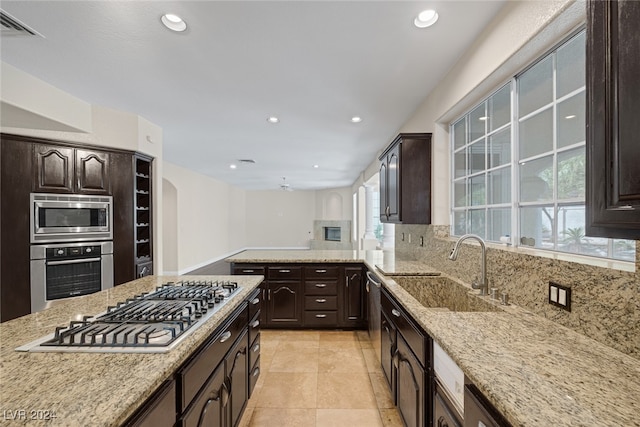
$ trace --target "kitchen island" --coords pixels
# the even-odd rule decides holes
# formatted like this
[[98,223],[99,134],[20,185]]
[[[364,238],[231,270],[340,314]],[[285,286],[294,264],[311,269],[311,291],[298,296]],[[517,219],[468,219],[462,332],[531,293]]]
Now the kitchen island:
[[[419,280],[437,280],[439,273],[430,267],[411,260],[396,259],[395,254],[378,251],[262,251],[244,251],[226,260],[235,263],[316,263],[363,262],[370,270],[378,270],[382,278],[382,285],[402,306],[429,336],[440,345],[499,412],[514,426],[640,426],[638,399],[640,395],[640,361],[516,305],[501,306],[489,301],[496,309],[492,311],[476,312],[448,311],[438,307],[426,307],[401,285],[401,278],[428,273]],[[440,275],[449,280],[458,282],[456,278]]]
[[[232,276],[148,276],[108,290],[62,302],[49,309],[0,324],[0,425],[105,426],[118,426],[127,420],[164,381],[171,376],[250,295],[263,279],[259,276],[248,277]],[[105,312],[107,308],[136,295],[153,290],[164,283],[183,280],[231,280],[238,283],[238,289],[232,298],[168,353],[104,353],[16,352],[16,348],[53,332],[57,326],[63,326],[75,320]]]

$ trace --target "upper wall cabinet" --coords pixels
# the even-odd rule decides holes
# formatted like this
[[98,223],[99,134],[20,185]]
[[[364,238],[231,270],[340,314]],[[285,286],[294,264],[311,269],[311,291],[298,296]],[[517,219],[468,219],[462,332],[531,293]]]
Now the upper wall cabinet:
[[404,133],[398,135],[391,144],[387,147],[379,158],[381,162],[379,174],[380,186],[380,222],[415,224],[431,224],[431,134],[425,133]]
[[33,144],[34,166],[33,188],[35,192],[79,193],[86,194],[110,194],[109,165],[109,154],[101,151],[78,149],[55,145]]
[[640,157],[640,121],[637,116],[640,111],[640,33],[637,26],[640,21],[640,2],[631,0],[607,1],[589,0],[587,14],[587,178],[586,212],[587,236],[640,239],[640,168],[638,164]]

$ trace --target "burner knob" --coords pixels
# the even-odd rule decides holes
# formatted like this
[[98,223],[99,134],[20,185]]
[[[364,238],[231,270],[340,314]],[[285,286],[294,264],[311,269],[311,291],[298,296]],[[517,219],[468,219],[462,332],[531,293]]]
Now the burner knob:
[[91,253],[92,251],[91,247],[87,247],[85,252],[87,253]]
[[58,249],[57,252],[58,255],[62,255],[64,254],[64,250],[62,249]]

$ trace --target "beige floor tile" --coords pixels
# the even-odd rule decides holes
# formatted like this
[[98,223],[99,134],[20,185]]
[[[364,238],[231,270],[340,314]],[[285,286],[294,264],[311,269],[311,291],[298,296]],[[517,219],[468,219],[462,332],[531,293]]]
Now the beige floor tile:
[[337,373],[341,372],[346,373],[350,373],[367,372],[361,349],[353,348],[342,348],[338,346],[335,348],[320,348],[318,355],[318,372],[323,373]]
[[319,340],[302,340],[302,341],[285,338],[278,341],[277,351],[296,351],[300,349],[318,349],[320,345],[319,344]]
[[279,372],[318,372],[319,349],[315,348],[301,348],[294,350],[295,349],[279,350],[275,353],[268,369],[268,373]]
[[380,361],[376,355],[375,351],[372,347],[371,349],[363,348],[362,351],[366,367],[368,372],[382,372],[382,368],[380,362]]
[[256,407],[261,408],[316,408],[316,401],[318,386],[318,378],[316,373],[310,373],[302,372],[298,373],[280,372],[274,373],[262,372],[265,378],[256,403]]
[[320,331],[319,336],[320,342],[327,341],[352,341],[359,342],[357,336],[356,331],[337,331],[330,330],[326,331]]
[[382,372],[377,373],[369,373],[370,380],[377,403],[378,408],[384,409],[393,408],[395,407],[393,401],[388,383],[387,384],[386,378]]
[[256,408],[253,412],[249,427],[316,427],[316,409],[294,409],[272,408]]
[[368,342],[370,341],[369,337],[368,330],[359,330],[355,331],[357,337],[359,341],[363,342],[364,341]]
[[270,330],[271,336],[275,339],[279,341],[284,339],[294,341],[319,341],[320,331],[306,330]]
[[360,343],[355,340],[335,340],[321,339],[319,343],[319,348],[332,349],[347,349],[360,350]]
[[255,408],[251,407],[247,406],[245,409],[241,419],[238,425],[238,427],[249,427],[254,409]]
[[317,404],[317,408],[354,409],[373,409],[377,408],[376,400],[373,391],[368,374],[364,373],[318,373]]
[[316,413],[316,427],[334,427],[338,426],[359,427],[383,427],[382,421],[378,409],[318,409]]
[[398,412],[397,409],[380,409],[379,411],[381,416],[384,427],[403,427],[404,425]]

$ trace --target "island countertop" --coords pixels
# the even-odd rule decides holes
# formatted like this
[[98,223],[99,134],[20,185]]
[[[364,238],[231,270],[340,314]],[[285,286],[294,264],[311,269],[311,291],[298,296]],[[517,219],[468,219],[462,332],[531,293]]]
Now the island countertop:
[[[262,282],[262,276],[148,276],[111,289],[66,301],[46,310],[25,316],[0,324],[0,425],[95,426],[117,426],[122,424],[207,338],[249,295]],[[107,307],[144,292],[149,292],[164,283],[182,280],[233,280],[239,284],[238,293],[178,345],[167,353],[148,354],[138,353],[66,353],[54,352],[36,353],[16,352],[16,348],[53,332],[56,326],[62,326],[85,315],[95,315],[106,311]]]
[[[449,355],[503,415],[515,426],[612,426],[640,426],[638,399],[640,395],[640,361],[634,358],[513,304],[493,312],[451,312],[424,306],[399,284],[403,276],[422,276],[421,280],[438,280],[439,272],[417,261],[398,259],[391,253],[380,251],[245,251],[226,261],[239,263],[308,262],[363,262],[371,269],[377,269],[381,276],[384,288],[397,299],[420,325]],[[446,278],[460,282],[456,278],[440,275]]]

